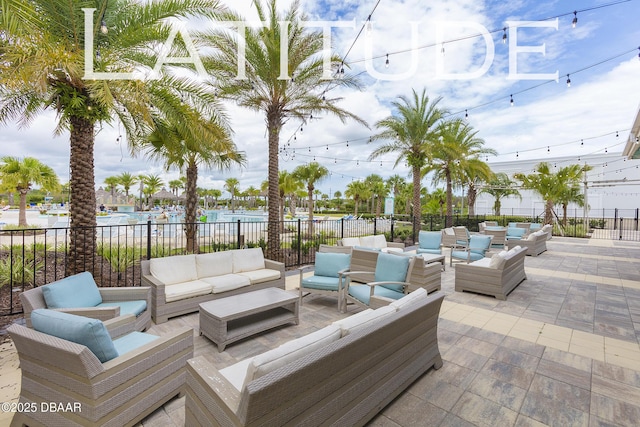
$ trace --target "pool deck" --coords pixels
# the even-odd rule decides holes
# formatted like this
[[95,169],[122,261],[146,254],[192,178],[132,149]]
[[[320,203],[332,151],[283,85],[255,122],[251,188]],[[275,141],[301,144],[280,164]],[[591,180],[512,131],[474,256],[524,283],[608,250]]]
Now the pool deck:
[[[525,257],[526,279],[503,302],[486,296],[454,291],[455,264],[442,273],[442,290],[446,295],[440,314],[438,338],[444,364],[440,370],[430,370],[383,410],[369,425],[382,426],[638,426],[640,417],[640,242],[555,237],[547,243],[548,251],[537,257]],[[221,368],[322,327],[346,315],[338,312],[335,298],[312,296],[305,298],[300,313],[300,326],[284,326],[231,345],[220,354],[212,342],[198,335],[198,316],[194,314],[179,317],[150,329],[150,333],[162,334],[184,325],[194,327],[195,355],[205,355],[216,367]],[[0,402],[16,401],[19,394],[20,378],[18,358],[11,342],[0,345]],[[184,398],[176,398],[140,422],[144,426],[182,426],[184,422]],[[287,289],[297,289],[298,277],[292,274],[287,277]],[[12,414],[0,413],[0,425],[8,425]]]

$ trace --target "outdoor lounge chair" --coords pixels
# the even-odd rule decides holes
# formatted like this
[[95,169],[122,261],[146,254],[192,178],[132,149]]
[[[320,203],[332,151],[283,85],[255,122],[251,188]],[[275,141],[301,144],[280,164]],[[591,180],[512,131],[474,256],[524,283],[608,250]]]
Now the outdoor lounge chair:
[[300,304],[303,303],[304,292],[326,295],[333,295],[337,297],[338,301],[338,311],[341,311],[342,305],[342,299],[340,293],[342,286],[344,282],[343,273],[349,270],[351,259],[351,254],[343,253],[317,252],[315,259],[315,270],[313,275],[305,278],[303,272],[314,266],[304,266],[299,268],[300,281],[299,286]]
[[418,254],[424,253],[433,254],[441,254],[442,252],[441,248],[443,233],[442,231],[424,231],[420,230],[419,233],[419,245],[415,252]]
[[[186,373],[186,361],[193,356],[193,330],[185,327],[161,337],[134,331],[116,340],[112,340],[104,324],[98,320],[51,310],[43,309],[32,312],[33,330],[16,324],[7,328],[18,354],[22,379],[19,404],[34,411],[15,412],[11,426],[31,425],[90,426],[132,426],[177,395],[184,393]],[[49,410],[51,403],[56,406]]]
[[468,264],[468,263],[479,260],[485,257],[485,253],[491,247],[492,235],[470,235],[468,246],[461,246],[451,247],[450,265],[452,265],[454,259],[464,261]]
[[[30,318],[31,312],[37,309],[48,308],[105,321],[129,314],[134,316],[130,318],[134,323],[133,330],[144,331],[151,325],[151,293],[149,287],[122,287],[98,288],[90,272],[85,272],[70,276],[49,284],[28,290],[20,294],[26,325],[32,327]],[[120,336],[123,332],[119,330],[112,330],[112,338]]]
[[377,257],[374,277],[374,281],[364,284],[356,284],[351,282],[351,274],[361,272],[351,271],[342,274],[347,277],[342,292],[344,300],[342,305],[345,312],[349,301],[359,306],[375,308],[380,306],[387,305],[394,300],[400,299],[410,291],[411,282],[409,283],[413,265],[416,261],[423,262],[423,260],[414,256],[406,256],[401,254],[385,253],[380,252]]

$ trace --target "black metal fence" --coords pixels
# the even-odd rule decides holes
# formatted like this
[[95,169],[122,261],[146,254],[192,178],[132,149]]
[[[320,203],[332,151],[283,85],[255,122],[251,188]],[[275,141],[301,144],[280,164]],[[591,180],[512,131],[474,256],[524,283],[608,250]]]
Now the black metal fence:
[[[149,221],[141,224],[104,225],[96,227],[97,244],[92,255],[85,260],[83,270],[92,272],[98,286],[140,286],[140,260],[186,253],[185,223],[157,223]],[[28,289],[58,280],[68,275],[69,227],[18,230],[0,230],[0,315],[18,314],[22,312],[18,294]],[[316,250],[320,244],[335,245],[340,238],[384,233],[387,240],[413,245],[417,240],[412,228],[412,217],[397,216],[393,218],[345,219],[296,220],[280,222],[280,260],[289,268],[314,263]],[[199,252],[203,253],[250,247],[267,247],[267,221],[193,223],[197,230],[196,244]],[[585,225],[582,217],[568,218],[566,227],[554,226],[554,233],[568,236],[633,240],[640,241],[638,211],[634,217],[589,218],[589,226]],[[540,218],[529,218],[522,216],[452,216],[448,222],[446,217],[436,215],[422,217],[421,230],[441,230],[446,224],[466,226],[470,231],[478,231],[480,221],[495,220],[505,226],[510,222],[540,222]]]

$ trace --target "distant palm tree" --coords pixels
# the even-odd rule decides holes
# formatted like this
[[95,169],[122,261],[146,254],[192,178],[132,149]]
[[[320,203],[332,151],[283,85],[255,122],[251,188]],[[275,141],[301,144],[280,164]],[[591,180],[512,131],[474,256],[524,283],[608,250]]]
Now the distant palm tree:
[[475,162],[479,155],[496,154],[495,150],[484,147],[484,140],[478,137],[472,126],[460,119],[454,119],[441,122],[437,128],[438,137],[431,147],[429,162],[423,169],[423,175],[433,172],[432,180],[434,184],[445,183],[446,187],[446,214],[445,223],[448,228],[452,225],[453,205],[452,189],[454,182],[461,183],[464,179],[464,172],[470,162]]
[[129,199],[129,192],[131,188],[138,182],[138,178],[128,172],[122,172],[118,177],[119,183],[123,188],[125,192],[125,196],[128,203]]
[[105,190],[109,191],[111,196],[111,203],[116,203],[116,197],[117,187],[120,183],[119,177],[117,176],[109,176],[104,179],[104,182],[107,186]]
[[183,181],[179,179],[174,179],[176,180],[170,180],[168,183],[169,188],[171,192],[175,195],[176,199],[178,198],[178,191],[184,187]]
[[448,110],[438,107],[441,100],[440,96],[431,102],[424,89],[420,95],[413,89],[411,98],[404,96],[398,97],[399,101],[391,102],[396,113],[376,123],[376,127],[383,131],[373,137],[373,141],[381,140],[390,141],[379,147],[372,152],[369,158],[374,159],[389,153],[397,153],[395,166],[405,161],[411,169],[413,180],[413,234],[416,235],[420,229],[421,217],[421,205],[420,194],[422,171],[428,162],[432,145],[438,136],[436,127]]
[[228,178],[225,180],[224,189],[231,194],[231,206],[232,212],[235,212],[235,200],[236,196],[239,192],[239,183],[238,179],[234,178]]
[[308,231],[310,235],[314,234],[313,216],[314,206],[313,198],[315,187],[315,185],[329,175],[328,169],[316,162],[310,162],[310,163],[296,167],[293,172],[293,176],[304,184],[306,185],[308,196],[308,220],[309,222]]
[[440,217],[444,216],[444,208],[446,204],[446,202],[447,194],[445,190],[441,188],[437,188],[434,192],[431,193],[431,198],[437,200],[440,210]]
[[146,197],[147,205],[151,207],[149,203],[150,203],[150,199],[151,195],[152,195],[160,190],[165,183],[159,175],[151,174],[146,175],[142,175],[140,180],[144,183],[143,192]]
[[389,191],[389,189],[380,175],[374,174],[368,175],[365,180],[365,183],[371,191],[372,201],[375,201],[375,215],[377,218],[380,217],[381,212],[382,202],[387,195]]
[[[26,157],[22,159],[10,156],[6,156],[1,158],[0,173],[0,189],[11,192],[17,191],[19,195],[19,212],[18,225],[24,227],[28,226],[26,218],[26,195],[31,190],[33,185],[39,186],[45,191],[56,191],[60,189],[60,184],[57,176],[52,168],[42,163],[34,157]],[[95,214],[95,205],[94,207],[94,216]]]
[[491,170],[488,164],[477,157],[476,157],[465,160],[461,165],[462,184],[467,186],[467,192],[468,212],[469,216],[475,216],[475,205],[478,192],[478,186],[483,183],[488,181],[493,175]]
[[[94,147],[97,126],[102,123],[112,123],[118,117],[130,141],[152,128],[152,117],[171,115],[174,109],[181,110],[180,94],[189,97],[196,86],[185,78],[170,77],[171,69],[187,66],[174,64],[170,67],[162,67],[156,80],[112,79],[97,80],[83,77],[89,72],[126,73],[151,70],[158,60],[159,49],[164,48],[171,30],[169,23],[175,18],[194,16],[213,16],[218,10],[218,0],[160,0],[149,2],[96,0],[92,1],[46,0],[14,0],[0,2],[1,59],[0,64],[0,123],[17,120],[22,125],[29,125],[37,115],[47,110],[56,112],[56,134],[69,130],[70,152],[70,222],[71,228],[67,261],[69,274],[86,270],[87,266],[95,264],[96,238]],[[93,24],[86,33],[84,7],[97,9],[91,16]],[[85,64],[85,52],[94,51],[93,65]],[[177,45],[168,56],[179,54]],[[101,32],[102,22],[106,31]],[[91,37],[96,41],[90,46]]]
[[353,199],[355,207],[354,212],[354,216],[357,217],[358,215],[359,202],[364,199],[366,200],[369,196],[370,191],[369,190],[363,181],[351,181],[347,186],[345,192],[345,196]]
[[[266,5],[257,0],[251,2],[264,26],[244,29],[243,37],[231,36],[226,28],[203,35],[203,39],[216,50],[208,57],[203,57],[203,61],[214,77],[221,96],[235,100],[241,106],[264,113],[267,126],[268,144],[268,214],[269,218],[268,229],[267,256],[272,259],[280,260],[280,230],[278,218],[279,143],[281,130],[286,121],[292,118],[306,124],[314,114],[331,114],[343,121],[350,119],[365,124],[362,119],[337,105],[341,98],[327,96],[328,81],[324,72],[323,52],[331,47],[326,47],[322,31],[303,26],[307,18],[301,13],[299,0],[294,0],[286,12],[278,13],[276,0],[267,0]],[[341,70],[339,78],[331,80],[331,87],[360,88],[357,78],[344,72],[344,60],[333,53],[330,58],[332,70]],[[245,46],[243,58],[245,62],[244,79],[237,78],[239,51],[241,45]],[[229,12],[222,15],[221,20],[237,22],[248,22],[245,18],[236,13]],[[288,70],[280,70],[282,57],[288,58]],[[287,45],[281,46],[282,35],[287,31]],[[290,77],[281,79],[282,74]]]
[[493,206],[495,216],[501,216],[501,199],[505,197],[515,196],[522,200],[522,196],[516,187],[516,182],[512,181],[506,173],[500,172],[501,173],[494,174],[485,187],[481,188],[480,193],[485,193],[494,197],[494,204]]
[[399,201],[399,196],[403,188],[406,184],[406,180],[399,175],[395,174],[388,178],[387,178],[386,182],[394,196],[394,214],[396,209],[396,205]]
[[289,196],[291,201],[290,206],[291,215],[295,217],[296,204],[295,201],[296,197],[295,196],[296,191],[300,190],[303,186],[302,182],[291,173],[283,169],[279,174],[279,179],[280,203],[279,201],[280,220],[284,223],[284,209],[286,196]]

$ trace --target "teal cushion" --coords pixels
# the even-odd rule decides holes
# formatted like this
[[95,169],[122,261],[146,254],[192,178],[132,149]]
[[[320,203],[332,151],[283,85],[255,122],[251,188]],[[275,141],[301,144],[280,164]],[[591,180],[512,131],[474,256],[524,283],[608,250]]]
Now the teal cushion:
[[[353,297],[367,305],[369,305],[370,297],[370,287],[367,285],[355,285],[353,284],[349,286],[349,294]],[[374,295],[390,298],[396,300],[401,298],[405,295],[402,291],[398,291],[381,286],[374,286]]]
[[416,251],[417,254],[423,253],[432,254],[438,254],[438,255],[442,254],[442,250],[440,249],[429,249],[417,248]]
[[159,338],[158,336],[140,332],[132,332],[113,341],[113,344],[117,351],[119,355],[125,354]]
[[466,260],[468,256],[470,261],[476,261],[484,258],[484,255],[478,253],[472,252],[469,253],[469,254],[465,251],[453,251],[451,255],[453,258]]
[[439,249],[441,244],[442,234],[441,232],[435,232],[419,231],[419,249]]
[[[410,258],[406,256],[402,256],[385,253],[380,253],[377,260],[374,278],[375,282],[384,281],[405,282],[408,271],[408,267],[410,262]],[[388,288],[397,291],[402,291],[402,285],[383,285]]]
[[[338,291],[338,284],[339,280],[337,277],[315,276],[315,275],[303,279],[301,283],[302,287],[312,289],[332,291]],[[345,282],[345,278],[343,278],[343,283]]]
[[94,307],[103,302],[102,298],[91,273],[87,272],[83,272],[51,283],[42,287],[43,296],[48,308],[67,308]]
[[343,253],[332,253],[316,252],[315,269],[314,274],[318,276],[334,277],[337,278],[340,270],[348,269],[350,265],[351,255]]
[[527,230],[523,228],[517,227],[510,227],[507,229],[506,238],[509,239],[520,239],[523,237]]
[[99,320],[57,311],[46,309],[37,309],[31,312],[31,319],[34,330],[85,346],[91,350],[102,363],[106,362],[118,356],[118,353],[104,324]]
[[538,223],[531,223],[530,226],[530,232],[536,231],[541,229],[542,228],[542,224]]
[[492,236],[478,235],[472,235],[470,239],[469,250],[473,253],[480,254],[483,258],[487,249],[488,250],[491,240]]
[[132,301],[110,302],[101,303],[96,306],[99,307],[107,307],[120,306],[120,315],[133,314],[134,316],[138,316],[147,309],[147,304],[145,300],[134,300]]
[[362,250],[367,250],[372,251],[381,252],[381,248],[366,247],[362,246],[355,246],[352,248]]

